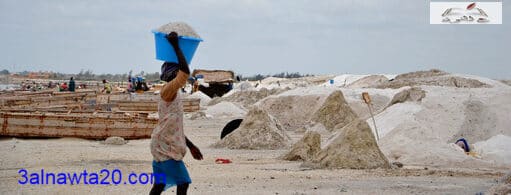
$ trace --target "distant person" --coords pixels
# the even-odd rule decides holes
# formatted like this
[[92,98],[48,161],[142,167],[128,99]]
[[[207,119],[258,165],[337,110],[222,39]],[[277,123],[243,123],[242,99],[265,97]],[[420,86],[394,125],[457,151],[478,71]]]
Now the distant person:
[[190,83],[190,87],[191,91],[190,89],[190,94],[193,94],[194,93],[193,88],[194,90],[194,86],[195,78],[193,77],[189,77],[188,80],[189,85]]
[[137,77],[137,84],[135,88],[136,92],[139,93],[144,93],[142,92],[147,91],[149,90],[149,86],[148,88],[146,81],[145,83],[145,79],[141,77]]
[[127,87],[127,91],[130,92],[134,92],[133,88],[133,84],[131,80],[131,76],[128,81]]
[[75,86],[76,88],[75,84],[74,77],[71,77],[69,83],[69,91],[71,92],[75,92]]
[[199,160],[203,159],[202,153],[185,135],[183,130],[183,111],[179,89],[185,85],[190,72],[187,62],[178,44],[178,36],[176,32],[172,32],[167,35],[167,39],[174,49],[179,63],[166,62],[162,65],[160,79],[167,82],[161,90],[158,106],[158,112],[159,116],[158,125],[153,129],[151,137],[150,148],[153,159],[152,165],[154,174],[156,179],[150,192],[151,195],[156,195],[160,194],[165,190],[173,186],[177,185],[177,195],[186,194],[191,180],[185,164],[182,160],[186,153],[187,146],[194,159]]
[[60,87],[60,91],[68,91],[68,86],[66,82],[64,82]]
[[112,87],[110,83],[105,79],[102,80],[104,81],[102,81],[104,85],[104,87],[102,91],[101,91],[102,93],[107,92],[105,93],[110,94],[112,91]]

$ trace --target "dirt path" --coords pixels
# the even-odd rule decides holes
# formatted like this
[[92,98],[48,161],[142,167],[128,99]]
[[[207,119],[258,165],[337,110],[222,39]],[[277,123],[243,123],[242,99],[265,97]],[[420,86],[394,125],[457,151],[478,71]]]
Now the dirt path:
[[[188,166],[193,182],[190,188],[190,194],[355,194],[473,194],[486,190],[496,183],[496,179],[502,175],[501,170],[438,169],[419,167],[407,167],[395,170],[312,170],[299,167],[300,163],[279,160],[275,159],[286,150],[259,150],[258,151],[215,149],[208,147],[219,138],[221,128],[229,119],[216,120],[206,119],[196,121],[186,121],[185,127],[188,135],[202,150],[205,156],[204,161],[194,161],[188,153],[184,161]],[[130,173],[151,173],[151,156],[149,149],[149,139],[141,140],[132,140],[123,146],[106,145],[98,141],[68,138],[54,139],[24,139],[2,138],[0,144],[0,194],[148,194],[151,185],[136,184],[104,185],[20,185],[17,181],[22,179],[18,171],[25,168],[29,173],[40,172],[41,168],[46,172],[82,173],[84,169],[90,172],[98,172],[102,169],[119,169],[125,178]],[[233,160],[232,164],[214,164],[217,157]],[[174,194],[172,188],[165,194]]]

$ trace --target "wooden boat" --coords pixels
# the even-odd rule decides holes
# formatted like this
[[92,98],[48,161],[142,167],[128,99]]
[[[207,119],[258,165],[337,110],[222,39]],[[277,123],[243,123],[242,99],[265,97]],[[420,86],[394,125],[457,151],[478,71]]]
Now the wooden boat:
[[[117,94],[112,96],[103,94],[98,94],[94,91],[84,91],[80,92],[48,92],[32,94],[33,93],[18,93],[7,96],[0,97],[0,136],[39,137],[75,137],[97,139],[104,139],[111,136],[118,136],[126,139],[149,138],[153,129],[157,124],[157,118],[149,117],[149,114],[157,112],[157,100],[159,96],[149,94],[133,98],[127,94]],[[200,99],[196,98],[182,98],[184,112],[195,112],[200,110]]]
[[29,137],[74,137],[96,139],[104,139],[111,136],[118,136],[126,139],[149,138],[153,129],[157,124],[157,119],[147,117],[147,114],[141,114],[137,116],[129,116],[125,114],[99,113],[78,113],[74,114],[60,113],[30,113],[0,112],[0,135],[4,136]]

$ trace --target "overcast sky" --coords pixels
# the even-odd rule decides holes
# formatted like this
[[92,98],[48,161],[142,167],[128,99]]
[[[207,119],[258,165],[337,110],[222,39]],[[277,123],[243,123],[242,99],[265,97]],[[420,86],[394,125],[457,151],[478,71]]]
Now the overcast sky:
[[80,0],[0,0],[0,68],[12,71],[33,70],[47,70],[77,74],[81,70],[91,70],[95,73],[127,73],[131,68],[135,72],[158,72],[162,63],[154,58],[154,42],[151,30],[171,21],[184,21],[194,27],[204,40],[199,47],[191,64],[191,68],[218,69],[228,69],[244,75],[275,73],[286,71],[317,74],[368,73],[399,73],[436,68],[451,72],[472,74],[495,78],[511,78],[511,63],[508,57],[511,53],[511,3],[503,2],[503,25],[429,25],[429,1],[391,0],[320,0],[197,0]]

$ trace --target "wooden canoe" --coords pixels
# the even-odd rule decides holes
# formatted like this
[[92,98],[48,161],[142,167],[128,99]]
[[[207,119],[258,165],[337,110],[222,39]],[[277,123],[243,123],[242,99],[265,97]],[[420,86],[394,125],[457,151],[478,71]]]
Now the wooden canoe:
[[126,139],[149,138],[153,129],[158,123],[157,119],[148,118],[146,114],[138,117],[132,117],[120,114],[66,114],[44,113],[14,113],[0,112],[0,135],[5,136],[28,137],[74,137],[94,139],[104,139],[111,136],[118,136]]

